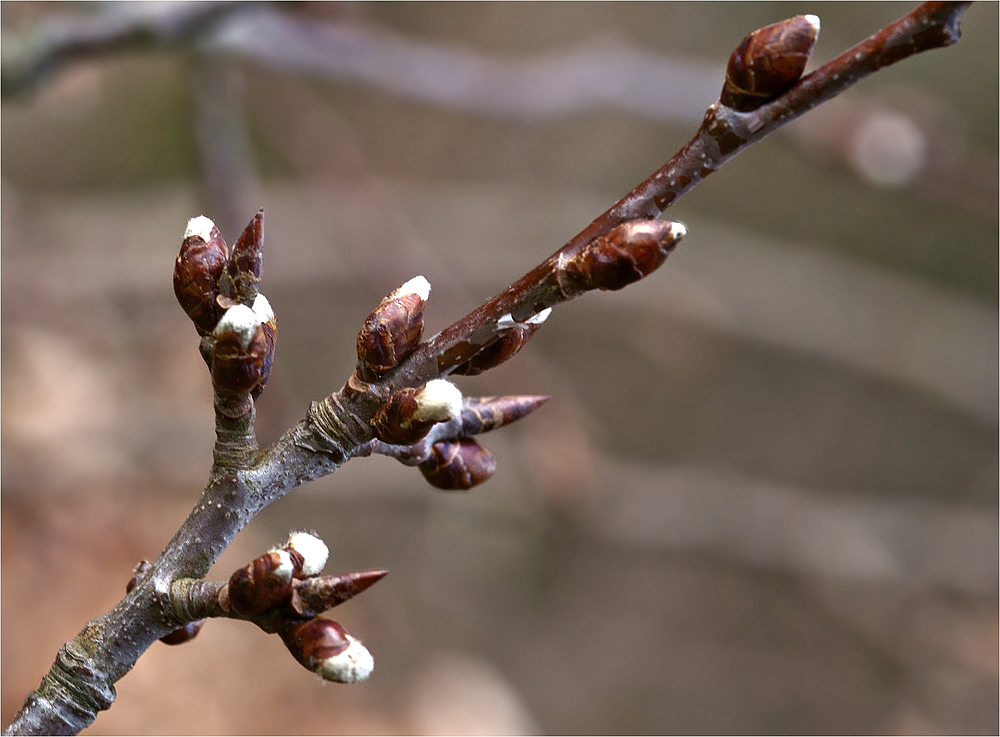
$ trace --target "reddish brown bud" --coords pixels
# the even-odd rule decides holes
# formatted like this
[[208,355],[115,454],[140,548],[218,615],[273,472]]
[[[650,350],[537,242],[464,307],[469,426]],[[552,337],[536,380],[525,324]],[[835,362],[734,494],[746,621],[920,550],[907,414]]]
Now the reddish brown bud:
[[399,445],[412,445],[426,436],[434,424],[459,417],[462,409],[462,397],[457,387],[445,380],[433,380],[420,388],[407,388],[393,392],[379,410],[372,422],[376,437],[384,442]]
[[204,624],[205,620],[197,620],[191,622],[161,638],[160,641],[168,645],[179,645],[190,641],[196,637]]
[[358,335],[356,343],[359,366],[362,372],[380,376],[395,366],[416,347],[422,337],[424,305],[431,289],[425,277],[419,276],[410,280],[385,298],[368,317]]
[[219,280],[220,302],[223,307],[230,307],[238,303],[251,306],[258,293],[262,271],[264,242],[264,211],[262,207],[254,216],[244,230],[235,244]]
[[291,606],[296,612],[305,616],[315,616],[356,596],[383,578],[388,572],[384,570],[371,570],[337,575],[310,578],[294,586],[291,602]]
[[419,465],[421,472],[429,483],[437,488],[450,491],[466,491],[488,480],[493,474],[496,468],[496,462],[492,455],[476,441],[470,437],[436,442],[432,447],[430,458]]
[[268,376],[273,358],[274,343],[268,341],[266,330],[259,317],[253,310],[242,305],[237,305],[226,311],[213,332],[212,362],[211,369],[213,386],[219,399],[218,407],[226,416],[239,417],[249,411],[250,393],[262,387]]
[[463,434],[477,434],[487,432],[525,417],[550,399],[546,396],[521,395],[513,396],[468,398],[465,400],[461,416]]
[[219,291],[218,282],[227,261],[227,248],[221,234],[212,221],[202,215],[189,221],[175,265],[173,280],[175,296],[202,335],[212,332],[223,311],[216,301]]
[[280,604],[290,597],[292,590],[292,580],[297,567],[301,567],[303,557],[299,554],[297,562],[289,550],[277,550],[266,553],[232,574],[228,584],[228,596],[229,604],[233,611],[245,615],[253,615],[261,613]]
[[821,25],[816,15],[802,15],[764,27],[746,36],[736,48],[729,59],[724,86],[719,98],[722,104],[739,111],[747,112],[758,108],[784,93],[801,78],[817,37]]
[[650,219],[628,221],[617,226],[605,235],[595,239],[577,254],[564,263],[558,275],[560,287],[567,296],[593,289],[618,290],[646,276],[660,266],[687,231],[682,224],[673,222]]
[[452,374],[474,376],[496,367],[510,359],[522,349],[545,321],[551,312],[551,308],[547,308],[521,323],[515,322],[509,315],[505,315],[498,323],[498,330],[505,330],[497,340],[489,344],[471,359],[453,370]]
[[317,673],[326,680],[348,683],[364,680],[372,672],[374,664],[370,654],[359,641],[346,632],[342,626],[333,621],[321,618],[286,620],[279,633],[286,646],[297,661],[309,670]]

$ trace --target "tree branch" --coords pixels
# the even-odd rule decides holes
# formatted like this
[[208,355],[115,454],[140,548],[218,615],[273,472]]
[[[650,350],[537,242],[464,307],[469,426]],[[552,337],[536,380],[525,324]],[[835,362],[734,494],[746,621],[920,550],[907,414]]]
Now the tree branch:
[[[544,321],[548,309],[592,289],[619,289],[659,267],[685,231],[681,225],[652,220],[735,154],[876,70],[914,54],[956,42],[959,17],[967,3],[927,3],[811,74],[799,79],[818,27],[818,20],[803,15],[751,34],[733,54],[722,99],[710,107],[696,136],[672,159],[540,265],[492,299],[427,341],[421,342],[424,289],[416,278],[388,296],[370,317],[358,338],[358,367],[341,390],[312,405],[307,415],[268,449],[258,453],[253,432],[253,401],[265,385],[273,357],[276,323],[257,291],[263,247],[263,212],[257,214],[229,254],[218,230],[206,217],[190,222],[174,276],[178,298],[198,329],[215,390],[218,442],[208,485],[191,513],[157,560],[112,611],[89,622],[75,639],[61,648],[49,673],[6,729],[7,734],[73,734],[88,726],[115,698],[114,686],[153,642],[204,616],[232,616],[224,602],[239,573],[222,586],[200,580],[233,539],[263,508],[305,482],[333,473],[350,458],[382,453],[419,467],[430,483],[446,489],[467,489],[492,474],[492,457],[469,436],[520,418],[541,404],[539,397],[463,400],[437,380],[451,373],[479,373],[515,355]],[[356,678],[363,669],[349,636],[330,620],[295,615],[313,614],[351,589],[351,580],[292,584],[299,604],[283,598],[260,614],[240,615],[280,635],[300,663],[328,677]],[[790,73],[776,85],[755,70],[761,61]],[[337,647],[354,654],[343,671],[329,666]],[[291,543],[273,554],[291,559]],[[270,552],[250,565],[263,566]]]

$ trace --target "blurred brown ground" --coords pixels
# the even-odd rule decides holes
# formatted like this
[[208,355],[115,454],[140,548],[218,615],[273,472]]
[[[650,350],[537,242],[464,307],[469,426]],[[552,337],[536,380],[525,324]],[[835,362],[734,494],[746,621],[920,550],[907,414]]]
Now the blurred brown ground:
[[[690,233],[662,271],[622,293],[591,295],[556,312],[517,361],[460,385],[468,394],[543,393],[554,397],[535,417],[485,438],[500,463],[496,477],[468,497],[434,493],[416,472],[384,459],[361,460],[271,506],[238,538],[212,572],[219,579],[297,527],[315,529],[331,545],[331,571],[386,567],[390,577],[334,614],[376,657],[374,677],[354,688],[324,685],[290,659],[279,641],[240,623],[212,622],[184,648],[155,645],[118,685],[119,699],[88,734],[997,733],[997,5],[982,4],[967,12],[960,45],[902,63],[731,163],[670,211]],[[227,63],[164,53],[74,65],[34,95],[4,103],[2,125],[2,716],[6,724],[45,671],[58,647],[120,598],[134,562],[157,555],[196,499],[211,461],[211,398],[194,331],[172,299],[169,274],[186,218],[205,211],[233,232],[261,203],[267,208],[266,292],[281,323],[275,372],[258,410],[261,440],[268,443],[349,375],[356,329],[380,297],[417,272],[432,281],[427,330],[432,333],[546,256],[684,143],[694,126],[601,108],[543,121],[494,118],[409,99],[368,86],[290,75],[247,62]],[[821,61],[905,11],[905,4],[393,4],[287,7],[320,23],[356,23],[507,59],[569,48],[631,47],[717,68],[746,31],[802,11],[822,16]],[[199,173],[197,94],[221,82],[241,103],[249,150],[221,191]],[[88,7],[4,3],[4,31],[28,27],[50,12],[84,13]]]

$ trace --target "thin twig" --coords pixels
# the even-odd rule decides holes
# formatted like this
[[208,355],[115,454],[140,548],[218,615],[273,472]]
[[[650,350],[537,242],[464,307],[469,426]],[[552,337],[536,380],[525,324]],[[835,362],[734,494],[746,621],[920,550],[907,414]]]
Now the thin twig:
[[[417,348],[397,366],[383,374],[366,371],[363,361],[342,390],[313,405],[307,416],[262,454],[218,453],[207,488],[191,514],[152,567],[112,611],[91,621],[75,639],[61,648],[51,669],[7,728],[6,734],[71,734],[85,728],[114,701],[113,683],[125,675],[151,644],[204,612],[190,597],[177,595],[174,588],[181,579],[201,579],[235,536],[262,509],[296,487],[337,470],[348,459],[377,452],[403,455],[374,439],[373,420],[397,389],[420,386],[457,368],[537,314],[582,292],[570,269],[601,239],[608,240],[628,222],[652,219],[733,156],[783,125],[877,70],[916,53],[954,43],[958,38],[957,20],[967,3],[927,3],[805,78],[771,102],[750,112],[738,112],[719,103],[711,106],[697,135],[671,160],[539,266],[509,288]],[[220,433],[243,434],[249,452],[252,441],[252,407],[234,421],[224,422],[217,392]],[[438,437],[459,436],[465,431],[463,416],[434,427],[422,446]],[[212,585],[195,581],[187,590],[204,594],[200,600],[211,610]],[[421,458],[416,443],[411,450],[414,459]]]

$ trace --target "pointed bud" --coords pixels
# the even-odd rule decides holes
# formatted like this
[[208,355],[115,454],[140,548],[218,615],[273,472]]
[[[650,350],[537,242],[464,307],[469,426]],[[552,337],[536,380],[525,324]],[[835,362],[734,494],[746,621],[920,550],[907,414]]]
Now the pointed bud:
[[418,345],[422,336],[424,307],[430,291],[430,283],[422,276],[417,276],[404,284],[385,298],[366,320],[357,338],[357,353],[361,372],[380,376],[395,366]]
[[498,323],[498,329],[503,329],[505,321],[511,326],[496,340],[488,345],[471,359],[452,371],[453,374],[473,376],[478,375],[507,361],[519,352],[541,326],[547,318],[551,312],[551,308],[547,308],[521,323],[514,322],[508,313]]
[[461,438],[457,440],[440,441],[433,444],[431,451],[431,457],[419,465],[421,472],[429,483],[437,488],[450,491],[466,491],[488,480],[493,474],[496,468],[496,462],[492,455],[476,441],[471,438]]
[[467,435],[485,433],[523,418],[548,401],[549,397],[532,395],[517,395],[513,396],[466,398],[461,415],[462,421],[462,434]]
[[[291,596],[292,588],[292,580],[297,566],[292,554],[286,550],[277,550],[266,553],[232,574],[228,584],[228,599],[230,608],[241,615],[253,615],[261,613],[282,603]],[[301,567],[301,555],[297,565]]]
[[721,103],[735,110],[745,112],[755,110],[786,92],[801,78],[819,32],[820,22],[816,15],[802,15],[764,27],[746,36],[736,48],[729,59],[724,86],[720,98]]
[[461,414],[463,404],[461,392],[450,382],[438,379],[430,381],[422,388],[408,388],[393,392],[377,413],[372,423],[376,437],[384,442],[399,445],[412,445],[425,437],[434,424],[458,418]]
[[663,264],[669,254],[687,231],[682,224],[673,222],[650,219],[629,221],[618,225],[605,235],[597,238],[563,264],[558,276],[560,287],[566,297],[593,289],[618,290],[646,276]]
[[216,301],[219,291],[218,282],[227,261],[227,248],[220,232],[211,220],[203,216],[190,219],[175,264],[173,283],[176,298],[201,334],[211,333],[223,311]]
[[251,306],[257,296],[262,272],[264,241],[264,211],[262,207],[253,217],[242,233],[234,246],[219,280],[220,296],[218,300],[223,307],[231,307],[236,304]]
[[349,634],[338,623],[322,618],[301,620],[287,620],[279,633],[291,653],[304,667],[318,674],[326,680],[344,683],[353,683],[364,680],[371,674],[374,664],[371,654],[358,640]]
[[309,578],[294,586],[291,602],[292,609],[305,616],[315,616],[356,596],[383,578],[388,572],[384,570],[371,570],[337,575]]
[[282,549],[297,553],[300,557],[301,561],[294,574],[296,578],[306,578],[316,576],[322,571],[328,560],[329,550],[326,544],[317,536],[311,533],[303,531],[292,532]]

